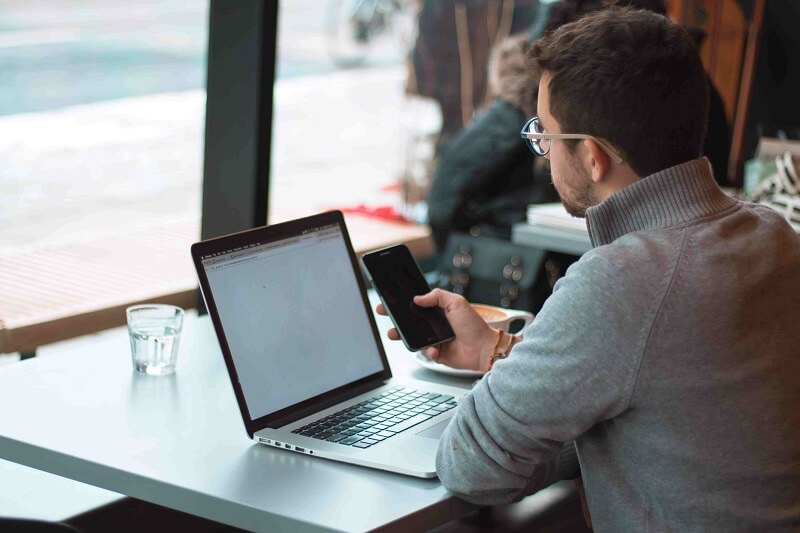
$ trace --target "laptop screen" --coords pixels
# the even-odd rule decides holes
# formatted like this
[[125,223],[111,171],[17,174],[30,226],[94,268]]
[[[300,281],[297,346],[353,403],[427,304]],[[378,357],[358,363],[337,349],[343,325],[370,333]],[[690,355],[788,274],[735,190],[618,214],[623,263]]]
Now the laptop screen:
[[[254,420],[300,403],[384,370],[383,355],[377,345],[369,310],[365,304],[342,227],[328,218],[327,224],[303,229],[299,234],[279,235],[277,240],[255,240],[221,252],[203,255],[200,259],[213,300],[209,305],[216,308],[250,418]],[[263,229],[265,237],[270,235],[268,227]],[[259,230],[253,230],[257,238]]]

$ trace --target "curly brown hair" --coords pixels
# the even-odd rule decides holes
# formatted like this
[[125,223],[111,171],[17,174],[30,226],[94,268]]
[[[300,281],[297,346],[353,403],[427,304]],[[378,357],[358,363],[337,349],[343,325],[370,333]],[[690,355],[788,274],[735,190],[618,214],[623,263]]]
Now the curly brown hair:
[[700,57],[693,41],[685,30],[664,16],[638,9],[611,7],[593,12],[574,22],[561,26],[535,42],[530,49],[528,59],[536,77],[546,70],[549,75],[550,112],[559,123],[563,132],[588,134],[607,140],[617,147],[625,160],[638,175],[645,176],[698,157],[701,153],[708,113],[708,84]]
[[526,117],[535,114],[536,108],[538,83],[531,75],[526,61],[528,44],[526,34],[516,34],[505,39],[498,45],[493,48],[490,57],[488,69],[488,82],[491,96],[501,98],[515,107],[522,110]]

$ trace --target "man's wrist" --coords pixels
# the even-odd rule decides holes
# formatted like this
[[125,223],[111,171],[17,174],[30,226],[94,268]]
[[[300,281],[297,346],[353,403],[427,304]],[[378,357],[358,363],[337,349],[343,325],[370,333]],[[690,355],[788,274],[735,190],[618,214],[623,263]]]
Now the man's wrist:
[[511,350],[511,349],[520,339],[516,336],[499,329],[496,329],[496,338],[492,350],[488,353],[488,357],[481,359],[486,362],[481,365],[484,372],[491,370],[495,362],[499,359],[507,357]]

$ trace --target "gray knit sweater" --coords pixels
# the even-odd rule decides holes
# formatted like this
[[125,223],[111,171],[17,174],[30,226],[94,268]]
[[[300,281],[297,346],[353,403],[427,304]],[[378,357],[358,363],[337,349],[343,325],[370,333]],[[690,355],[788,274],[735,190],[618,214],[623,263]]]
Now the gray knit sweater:
[[800,239],[780,216],[766,207],[732,200],[718,189],[705,159],[698,159],[646,177],[588,210],[587,224],[594,248],[570,268],[508,359],[499,361],[464,400],[442,438],[437,457],[438,476],[451,492],[475,503],[492,504],[519,500],[560,475],[554,457],[564,443],[575,440],[595,531],[800,531]]

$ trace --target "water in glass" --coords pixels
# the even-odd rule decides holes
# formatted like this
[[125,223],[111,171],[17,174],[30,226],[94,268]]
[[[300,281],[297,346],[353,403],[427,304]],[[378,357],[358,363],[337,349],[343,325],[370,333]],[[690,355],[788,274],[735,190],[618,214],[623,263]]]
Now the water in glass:
[[133,358],[133,365],[136,371],[157,375],[162,375],[174,372],[177,358],[180,331],[176,328],[158,324],[130,327],[130,339]]

